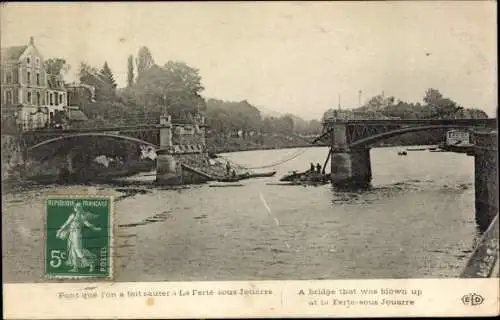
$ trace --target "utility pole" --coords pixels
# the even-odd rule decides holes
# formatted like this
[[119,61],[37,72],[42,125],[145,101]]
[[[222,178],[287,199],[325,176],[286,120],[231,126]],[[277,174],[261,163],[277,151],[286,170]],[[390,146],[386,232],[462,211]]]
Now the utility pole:
[[342,95],[338,94],[338,110],[341,110],[341,96]]
[[362,92],[360,89],[358,92],[358,107],[361,107],[361,102]]

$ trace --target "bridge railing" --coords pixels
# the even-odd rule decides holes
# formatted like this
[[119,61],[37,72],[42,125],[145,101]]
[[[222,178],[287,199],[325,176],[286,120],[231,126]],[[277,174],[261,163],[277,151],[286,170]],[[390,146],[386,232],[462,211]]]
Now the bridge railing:
[[327,126],[336,123],[347,123],[372,124],[374,125],[379,124],[411,125],[425,124],[432,125],[460,125],[478,127],[476,126],[492,128],[497,128],[497,118],[487,118],[475,119],[471,118],[455,119],[337,119],[325,118],[322,122],[323,126]]

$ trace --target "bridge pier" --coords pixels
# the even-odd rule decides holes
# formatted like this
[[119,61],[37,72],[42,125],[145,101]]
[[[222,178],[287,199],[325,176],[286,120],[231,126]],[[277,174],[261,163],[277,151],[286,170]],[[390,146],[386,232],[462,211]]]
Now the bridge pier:
[[342,150],[336,149],[332,149],[331,164],[331,182],[336,186],[342,187],[343,186],[354,186],[365,187],[370,184],[372,177],[370,158],[370,150],[366,147],[361,149],[346,149]]
[[339,187],[352,186],[365,187],[369,185],[372,178],[370,152],[370,148],[349,148],[349,143],[347,137],[347,127],[345,123],[339,123],[334,125],[332,129],[331,140],[331,183]]
[[495,217],[498,213],[498,165],[497,142],[497,132],[490,133],[474,133],[475,143],[474,161],[475,171],[475,210],[476,222],[480,231],[483,232],[488,228]]
[[156,161],[156,182],[162,184],[168,184],[175,179],[179,175],[177,162],[173,154],[172,131],[172,127],[171,120],[170,116],[162,116],[160,119],[160,123],[163,127],[159,129],[160,139],[160,149],[155,153],[157,154]]

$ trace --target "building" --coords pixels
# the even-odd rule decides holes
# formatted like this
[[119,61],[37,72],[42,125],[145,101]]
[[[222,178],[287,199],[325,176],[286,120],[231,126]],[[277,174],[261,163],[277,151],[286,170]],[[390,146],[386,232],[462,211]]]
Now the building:
[[36,129],[54,126],[57,120],[66,117],[71,122],[70,114],[79,113],[79,120],[86,118],[80,115],[81,111],[69,108],[67,90],[61,75],[52,75],[47,73],[42,55],[35,45],[34,39],[32,36],[27,45],[9,47],[1,49],[1,96],[2,120],[7,118],[15,121],[17,126],[24,130]]
[[1,99],[2,113],[16,118],[18,124],[25,128],[42,127],[46,125],[48,118],[48,111],[46,107],[46,98],[47,78],[44,66],[44,61],[43,57],[35,45],[33,37],[31,37],[28,45],[10,47],[1,49],[1,73],[2,77],[1,88],[2,94]]
[[369,111],[371,110],[364,111],[345,109],[329,109],[324,113],[323,121],[338,121],[361,120],[394,120],[400,118],[389,117],[385,116],[381,113],[377,111]]
[[446,145],[467,145],[471,144],[471,142],[470,135],[468,131],[458,130],[448,130],[446,134]]
[[58,75],[47,74],[47,87],[46,98],[48,110],[52,113],[56,111],[56,110],[60,111],[64,111],[66,106],[68,105],[67,100],[67,93],[62,76]]

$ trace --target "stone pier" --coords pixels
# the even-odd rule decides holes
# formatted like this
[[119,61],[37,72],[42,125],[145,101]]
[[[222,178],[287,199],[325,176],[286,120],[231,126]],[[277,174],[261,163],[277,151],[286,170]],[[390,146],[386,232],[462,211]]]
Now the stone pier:
[[175,157],[173,156],[172,129],[171,118],[169,115],[168,117],[162,116],[160,119],[160,125],[163,125],[160,129],[160,149],[156,151],[157,156],[156,161],[156,181],[161,184],[165,184],[169,183],[176,178],[179,174],[177,171],[177,165]]
[[498,213],[498,159],[497,136],[497,131],[486,133],[475,133],[474,135],[475,179],[475,209],[476,221],[480,231],[485,231],[490,225],[494,218]]
[[348,148],[346,125],[341,123],[334,126],[331,136],[331,181],[334,185],[339,187],[352,186],[367,187],[370,183],[372,178],[370,154],[369,148]]
[[162,117],[160,121],[160,149],[156,151],[157,156],[156,161],[156,183],[163,185],[175,185],[207,182],[207,178],[193,172],[183,169],[183,164],[191,162],[201,163],[208,158],[205,151],[204,119],[202,118],[192,124],[172,124],[170,116],[166,117]]

